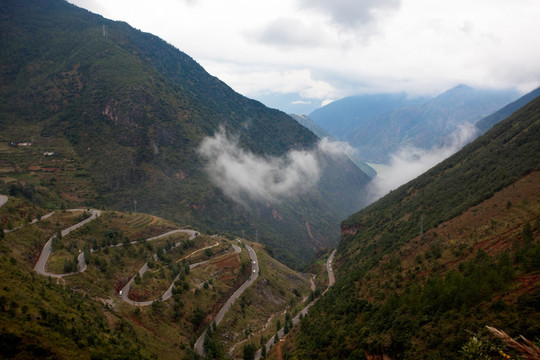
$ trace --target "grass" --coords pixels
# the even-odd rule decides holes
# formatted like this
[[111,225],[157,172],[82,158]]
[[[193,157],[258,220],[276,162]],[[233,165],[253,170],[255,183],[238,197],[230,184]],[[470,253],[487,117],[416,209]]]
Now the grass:
[[[63,278],[59,289],[73,289],[96,301],[103,321],[111,329],[129,328],[148,353],[159,354],[158,358],[173,358],[185,353],[191,347],[190,342],[202,332],[232,293],[251,275],[250,259],[245,249],[239,255],[233,252],[230,245],[236,241],[202,235],[194,239],[192,249],[179,247],[166,253],[164,259],[156,261],[150,277],[134,289],[146,291],[146,297],[151,300],[159,297],[171,283],[172,272],[169,264],[184,260],[190,263],[211,260],[206,264],[192,270],[181,280],[188,288],[168,300],[153,306],[139,308],[128,305],[119,299],[118,292],[123,286],[158,249],[189,239],[187,234],[178,233],[164,238],[116,247],[104,247],[90,254],[87,271]],[[225,340],[227,347],[242,341],[250,334],[259,338],[260,333],[267,337],[272,336],[278,317],[283,324],[283,311],[286,307],[290,313],[300,306],[301,300],[309,294],[309,276],[296,273],[270,257],[263,249],[262,245],[250,244],[257,252],[261,269],[259,280],[247,290],[241,300],[236,302],[230,314],[218,329],[218,333],[234,331],[235,336],[231,341]],[[112,211],[102,211],[102,216],[61,238],[56,245],[47,266],[48,271],[63,274],[66,261],[72,261],[79,249],[90,248],[107,240],[119,243],[155,236],[180,227],[175,223],[145,214],[123,213]],[[16,264],[27,264],[19,269],[25,276],[44,280],[33,272],[33,265],[43,245],[59,228],[63,229],[82,220],[85,215],[81,212],[58,211],[54,216],[6,234],[0,245],[5,254],[11,254]],[[0,210],[9,215],[9,206],[21,205],[21,209],[32,207],[28,200],[10,198],[9,203]],[[217,244],[209,253],[203,248]],[[196,319],[197,313],[204,314],[199,323]],[[69,341],[58,341],[69,349]],[[271,325],[261,332],[270,317]],[[27,297],[20,297],[24,303],[31,300]],[[36,211],[48,211],[35,206]],[[51,301],[54,299],[45,297],[42,301]]]
[[[250,243],[256,252],[261,270],[258,278],[254,284],[246,290],[239,300],[235,302],[217,329],[219,341],[223,341],[226,351],[235,346],[234,356],[241,356],[242,345],[245,340],[249,340],[258,346],[261,335],[268,339],[275,334],[278,319],[284,325],[284,310],[293,313],[310,291],[309,275],[299,273],[279,263],[268,255],[260,244]],[[294,293],[295,289],[298,295]]]
[[[413,274],[419,274],[425,276],[432,272],[444,273],[452,269],[457,269],[460,262],[471,259],[476,253],[478,249],[482,249],[491,255],[497,255],[510,248],[515,240],[521,237],[522,228],[528,222],[533,224],[540,215],[540,172],[533,172],[511,185],[494,194],[494,196],[471,208],[461,215],[443,223],[425,233],[422,240],[419,236],[399,249],[399,260],[388,255],[384,257],[376,267],[370,271],[368,281],[363,281],[360,289],[366,289],[365,293],[374,295],[374,291],[368,291],[377,287],[381,279],[385,279],[389,288],[398,287]],[[338,272],[342,271],[338,266]]]

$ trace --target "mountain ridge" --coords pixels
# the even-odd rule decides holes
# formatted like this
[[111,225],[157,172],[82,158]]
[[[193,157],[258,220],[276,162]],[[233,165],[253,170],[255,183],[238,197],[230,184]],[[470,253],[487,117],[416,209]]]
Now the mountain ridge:
[[[331,103],[328,109],[321,108],[310,114],[314,121],[328,130],[340,126],[338,139],[346,141],[358,150],[359,158],[365,161],[379,163],[388,163],[391,154],[405,147],[414,147],[424,149],[429,149],[449,141],[449,136],[464,125],[472,126],[475,122],[504,106],[518,97],[517,92],[513,90],[493,90],[475,89],[466,85],[459,85],[433,98],[407,99],[406,94],[364,96],[347,98],[334,104],[336,114],[323,115],[330,110]],[[352,104],[347,106],[339,106],[344,102]],[[355,103],[361,104],[361,107],[354,107]],[[328,125],[329,121],[337,124]],[[370,104],[373,98],[374,105]]]
[[[494,346],[501,346],[488,338],[485,328],[486,324],[504,329],[512,336],[522,335],[534,339],[540,334],[537,320],[540,315],[536,307],[540,294],[538,277],[540,246],[540,198],[539,187],[540,96],[536,98],[443,162],[342,222],[342,237],[335,260],[337,282],[314,307],[285,351],[302,358],[383,356],[406,359],[453,358],[455,354],[467,351],[467,343],[474,337]],[[492,354],[487,345],[484,353]]]
[[[190,57],[155,36],[135,30],[125,23],[111,21],[63,1],[26,0],[0,4],[0,9],[6,16],[2,18],[2,78],[0,85],[0,141],[6,143],[35,140],[30,148],[6,149],[0,160],[8,179],[19,179],[27,169],[41,168],[38,164],[46,162],[59,169],[56,176],[33,172],[19,187],[34,187],[35,199],[44,199],[42,205],[52,207],[60,203],[112,207],[121,210],[137,209],[198,226],[201,230],[248,234],[273,248],[277,257],[297,265],[311,258],[318,247],[334,244],[338,236],[337,225],[343,216],[360,208],[362,188],[370,179],[344,157],[337,161],[317,149],[317,137],[282,112],[268,108],[235,92],[227,85],[209,74]],[[316,152],[323,180],[311,190],[293,198],[292,203],[279,202],[273,203],[249,202],[250,208],[234,202],[217,186],[210,181],[198,149],[203,138],[214,136],[221,127],[238,137],[238,147],[263,159],[285,157],[291,151]],[[42,157],[43,152],[55,152],[56,156],[49,158]],[[333,193],[337,182],[342,183],[341,191]],[[12,184],[2,187],[8,193]]]

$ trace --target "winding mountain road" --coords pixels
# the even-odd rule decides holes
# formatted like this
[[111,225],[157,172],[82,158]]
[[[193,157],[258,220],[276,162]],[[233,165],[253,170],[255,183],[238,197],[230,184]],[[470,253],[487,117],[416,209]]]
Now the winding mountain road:
[[[155,300],[143,301],[140,302],[129,299],[128,295],[132,284],[134,280],[136,275],[135,274],[121,290],[121,298],[126,302],[132,305],[137,306],[148,306],[152,304]],[[192,230],[188,230],[180,229],[182,230],[177,230],[146,240],[155,240],[156,238],[163,237],[169,235],[173,233],[182,232],[191,234],[189,240],[191,240],[198,236],[200,233]],[[161,297],[162,301],[169,299],[172,295],[172,290],[176,281],[180,277],[177,275],[169,287]],[[181,259],[179,261],[189,257],[199,252],[220,245],[216,242],[215,244],[199,249],[193,252]],[[149,270],[148,263],[145,263],[138,272],[141,277]],[[196,263],[190,265],[190,269],[197,267],[210,261],[210,260],[200,262]],[[173,249],[181,245],[183,242],[179,242],[174,245]],[[157,260],[157,254],[153,255],[154,260]]]
[[[72,275],[86,270],[86,264],[84,258],[84,252],[81,252],[78,257],[79,271],[77,272],[63,274],[59,274],[51,273],[46,271],[46,265],[50,256],[52,252],[52,242],[56,235],[54,235],[46,242],[37,262],[34,269],[37,273],[41,275],[48,276],[59,279],[65,276]],[[92,215],[84,220],[61,231],[61,235],[64,236],[93,220],[100,216],[101,212],[99,210],[89,209],[91,210],[83,209],[69,209],[68,211],[72,212],[83,211],[89,211]]]
[[[321,294],[325,295],[324,294],[335,282],[335,277],[332,264],[336,250],[334,249],[327,260],[326,265],[329,281],[328,288]],[[304,316],[307,315],[309,308],[319,299],[315,299],[303,308],[297,315],[292,318],[293,325],[296,325],[300,320],[300,316]],[[266,343],[265,345],[267,353],[269,352],[271,348],[274,344],[274,337],[271,337]],[[260,360],[262,355],[261,348],[255,353],[255,360]],[[280,339],[285,335],[283,327],[277,333]]]
[[[225,303],[214,319],[215,324],[219,325],[225,315],[230,309],[233,303],[242,295],[245,290],[255,282],[258,277],[259,271],[259,266],[258,259],[254,250],[249,245],[245,244],[251,263],[251,273],[249,279],[241,285]],[[52,251],[52,241],[56,235],[47,241],[42,250],[34,269],[38,274],[58,279],[70,275],[76,274],[85,271],[87,267],[84,257],[84,252],[81,252],[78,257],[78,262],[79,272],[60,274],[51,273],[46,271],[46,266]],[[85,209],[70,209],[66,211],[89,211],[92,215],[84,220],[61,231],[62,237],[66,235],[100,216],[102,212],[93,209],[89,210]],[[132,305],[139,306],[144,306],[151,305],[154,301],[137,302],[129,299],[128,296],[131,285],[134,280],[135,276],[121,289],[121,296],[122,300]],[[190,234],[190,241],[199,235],[198,231],[183,229],[178,229],[150,238],[145,241],[150,241],[165,237],[177,233],[182,232]],[[329,284],[328,288],[335,283],[335,277],[332,268],[332,262],[336,251],[334,249],[326,263],[329,280]],[[206,336],[206,329],[195,343],[194,348],[201,356],[205,357],[204,344],[204,340]],[[293,325],[297,324],[300,320],[300,315],[305,316],[309,308],[314,304],[316,299],[306,306],[292,319]],[[178,277],[176,277],[170,286],[162,296],[160,300],[166,300],[172,296],[172,291],[174,284]],[[197,250],[185,257],[193,256],[196,253],[218,245],[218,242],[216,244]],[[148,262],[137,272],[142,276],[148,269]],[[189,265],[191,269],[211,261],[207,260]],[[268,352],[274,343],[273,337],[265,344]],[[7,196],[0,195],[0,206],[4,205],[7,201]],[[241,248],[236,245],[231,245],[236,253],[241,253]],[[254,359],[261,359],[261,352],[259,348]],[[282,327],[278,332],[280,339],[284,334],[284,329]],[[118,244],[110,247],[117,247],[127,245],[125,244]],[[178,242],[174,247],[180,246],[181,242]],[[48,217],[55,213],[54,212],[46,215]],[[137,242],[131,242],[129,244],[139,243]],[[158,258],[154,253],[154,259]],[[90,250],[94,252],[99,250]]]
[[[78,257],[78,272],[59,274],[55,273],[51,273],[46,270],[46,265],[52,252],[52,242],[56,235],[46,242],[41,252],[38,260],[34,267],[34,269],[38,274],[58,279],[68,276],[84,272],[87,268],[84,252],[81,252]],[[122,300],[134,306],[147,306],[152,304],[154,300],[150,301],[137,302],[128,298],[130,288],[135,277],[134,275],[122,289],[120,293]],[[198,231],[186,229],[176,229],[147,239],[144,241],[151,241],[159,239],[178,233],[186,233],[190,235],[189,239],[192,240],[201,234]],[[93,220],[102,214],[99,210],[89,210],[92,215],[86,219],[61,231],[61,235],[64,236]],[[173,281],[169,287],[161,297],[161,300],[168,300],[172,295],[172,290],[175,282],[178,278],[178,275]],[[186,256],[180,260],[191,256],[199,252],[220,245],[216,242],[215,244],[199,249]],[[129,243],[122,243],[109,246],[110,247],[119,247],[131,244],[136,244],[140,242],[134,241]],[[148,269],[148,262],[137,272],[142,276]],[[211,261],[207,260],[189,265],[191,269]],[[232,245],[235,252],[239,253],[242,250],[238,246]],[[6,196],[0,195],[0,200],[3,200],[2,206],[7,200]],[[70,212],[83,211],[88,211],[84,209],[69,209]],[[183,242],[178,242],[173,247],[173,249],[181,245]],[[153,254],[154,260],[157,260],[157,254]],[[91,249],[91,253],[100,251]],[[54,212],[46,216],[51,216]]]
[[[252,267],[251,270],[251,275],[248,280],[241,285],[227,301],[220,310],[214,319],[216,326],[221,322],[226,313],[231,307],[235,300],[239,298],[242,294],[258,277],[259,269],[259,265],[257,257],[255,252],[250,246],[246,244],[245,247],[250,257]],[[205,330],[201,336],[197,340],[194,347],[197,352],[202,356],[205,357],[204,344],[204,339],[205,339],[207,330]],[[239,247],[236,248],[240,249]]]
[[[43,216],[38,219],[36,218],[27,224],[21,225],[12,229],[3,229],[4,233],[8,233],[16,230],[21,228],[26,225],[33,224],[39,221],[40,220],[45,219],[53,215],[55,213],[54,211],[52,212],[47,214]],[[2,207],[8,200],[8,196],[2,195],[0,195],[0,207]]]
[[328,288],[334,284],[335,282],[335,278],[334,273],[332,268],[332,264],[335,254],[337,250],[335,248],[330,255],[326,263],[327,270],[328,274],[329,281]]

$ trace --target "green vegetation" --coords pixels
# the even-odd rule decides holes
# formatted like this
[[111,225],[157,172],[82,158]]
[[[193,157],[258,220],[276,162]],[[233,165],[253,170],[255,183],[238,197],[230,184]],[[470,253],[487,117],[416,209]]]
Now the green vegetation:
[[[151,359],[151,353],[144,349],[138,338],[132,325],[112,308],[105,306],[89,297],[84,293],[69,285],[65,286],[59,285],[50,280],[35,274],[28,261],[28,255],[32,248],[28,241],[28,236],[46,236],[46,228],[41,231],[30,225],[9,234],[0,242],[0,275],[2,282],[0,289],[0,321],[2,325],[0,337],[0,351],[6,358],[47,358],[76,359],[105,358],[118,359],[128,357],[146,359]],[[24,243],[14,248],[13,243]]]
[[[217,327],[217,331],[214,337],[219,342],[223,344],[225,350],[236,349],[233,353],[236,357],[242,357],[244,346],[251,342],[256,344],[261,343],[263,339],[270,339],[282,325],[277,325],[285,322],[285,316],[282,310],[287,309],[287,314],[295,314],[305,305],[304,298],[308,297],[310,290],[309,278],[307,274],[299,274],[279,263],[263,251],[260,244],[252,243],[251,245],[257,253],[261,272],[256,282],[244,292],[240,299],[233,304],[230,311],[226,315],[223,320]],[[246,255],[245,264],[249,277],[249,259]]]
[[[217,327],[207,322],[231,295],[251,274],[251,261],[245,250],[236,254],[230,245],[239,243],[223,237],[200,235],[191,241],[186,233],[176,233],[163,237],[155,237],[181,227],[172,222],[142,214],[101,211],[102,215],[80,228],[56,239],[48,265],[49,270],[56,269],[60,272],[74,271],[73,259],[83,248],[88,266],[85,272],[65,277],[58,281],[41,277],[34,272],[33,265],[46,240],[61,230],[90,216],[87,211],[60,211],[49,217],[7,233],[0,243],[0,276],[6,280],[0,291],[0,316],[3,326],[0,332],[0,351],[12,357],[97,358],[121,358],[122,355],[141,358],[199,358],[193,351],[193,343],[207,326],[213,330],[205,346],[219,358],[226,358],[225,352],[232,343],[223,341],[221,332],[233,329],[242,333],[241,339],[253,332],[259,332],[268,319],[262,314],[251,316],[261,308],[280,314],[286,308],[292,311],[301,301],[300,297],[308,292],[307,277],[290,270],[266,254],[261,244],[252,244],[261,260],[261,272],[267,276],[256,282],[257,290],[246,293],[236,304],[244,315],[232,314],[242,317],[233,327]],[[140,307],[129,305],[120,299],[119,291],[146,261],[150,268],[144,275],[136,277],[129,297],[133,300],[151,300],[151,306]],[[9,198],[8,204],[0,208],[0,216],[11,213],[9,205],[14,201],[23,205],[24,201]],[[160,295],[173,283],[172,298],[163,300]],[[208,260],[208,262],[190,270],[190,264]],[[124,343],[113,351],[109,348],[120,342]],[[35,205],[35,211],[44,211]],[[237,348],[241,355],[243,345]],[[275,297],[266,300],[267,294]]]
[[[338,235],[336,230],[341,219],[362,206],[353,195],[370,179],[346,159],[336,160],[321,154],[321,167],[324,171],[319,188],[292,201],[275,204],[248,203],[247,207],[236,204],[210,183],[204,170],[204,164],[197,154],[197,148],[204,137],[213,135],[220,126],[237,135],[243,148],[259,155],[279,156],[292,149],[312,149],[318,138],[285,114],[242,96],[208,73],[192,59],[157,37],[136,30],[124,23],[111,21],[76,7],[62,0],[24,0],[0,3],[2,34],[0,112],[0,192],[28,199],[44,208],[88,206],[126,211],[143,212],[190,224],[206,232],[229,233],[259,241],[272,247],[276,258],[298,268],[312,259],[314,246],[334,245]],[[8,146],[16,142],[32,142],[24,146]]]
[[[457,358],[464,347],[473,346],[470,339],[473,335],[486,336],[485,324],[505,330],[512,336],[522,335],[534,341],[540,340],[539,286],[540,258],[539,222],[540,210],[540,179],[538,150],[540,146],[540,99],[537,99],[444,162],[365,209],[346,220],[342,225],[344,233],[335,261],[338,281],[301,321],[301,330],[284,352],[302,359],[319,358],[364,358],[368,355],[385,355],[399,359]],[[420,219],[423,214],[424,233],[420,237]],[[517,355],[508,349],[513,359]]]

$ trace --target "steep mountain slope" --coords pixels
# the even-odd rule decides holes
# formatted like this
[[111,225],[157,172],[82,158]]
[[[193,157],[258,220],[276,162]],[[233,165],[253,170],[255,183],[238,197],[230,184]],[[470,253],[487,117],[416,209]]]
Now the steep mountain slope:
[[540,96],[455,154],[432,169],[344,221],[342,225],[342,238],[335,260],[337,282],[303,321],[299,333],[288,349],[300,358],[363,358],[368,355],[386,355],[394,359],[456,358],[473,334],[489,345],[490,340],[485,337],[485,324],[504,329],[512,336],[523,335],[531,340],[540,337],[540,314],[538,305],[540,290],[540,98]]
[[[318,125],[307,116],[305,115],[301,115],[291,114],[291,117],[303,126],[310,130],[321,139],[326,138],[330,141],[337,141],[337,139],[332,135]],[[365,162],[358,158],[358,153],[350,153],[352,154],[347,154],[351,159],[359,168],[363,172],[371,178],[377,177],[377,172]]]
[[[464,85],[460,85],[432,99],[419,99],[415,101],[407,101],[405,94],[400,97],[393,96],[391,101],[380,95],[386,101],[382,101],[378,96],[370,97],[348,98],[346,103],[336,102],[333,111],[329,113],[322,108],[309,115],[314,121],[335,135],[332,130],[339,126],[339,138],[347,141],[358,150],[360,158],[371,162],[386,163],[389,159],[390,154],[405,146],[409,146],[426,149],[449,142],[449,136],[463,125],[472,125],[477,121],[499,109],[518,97],[518,92],[511,90],[487,90],[475,89]],[[316,112],[324,116],[320,118]]]
[[310,130],[312,132],[320,138],[328,138],[331,140],[336,140],[336,138],[331,134],[316,123],[308,116],[304,115],[290,114],[290,116],[303,126]]
[[[125,23],[110,21],[60,0],[25,0],[0,4],[1,17],[0,92],[0,143],[33,142],[29,147],[3,148],[0,161],[5,179],[4,191],[25,191],[44,206],[64,204],[84,204],[150,212],[209,230],[224,231],[249,236],[273,247],[277,256],[298,264],[310,258],[316,248],[334,243],[337,237],[336,226],[341,218],[362,207],[361,187],[370,179],[344,157],[335,162],[330,155],[320,152],[316,155],[322,170],[321,180],[313,190],[301,193],[291,200],[273,203],[244,201],[248,206],[236,204],[208,179],[203,161],[197,151],[202,139],[215,134],[220,127],[237,135],[242,149],[262,157],[285,156],[289,150],[317,151],[317,137],[285,114],[239,95],[218,79],[211,76],[188,56],[156,37],[133,29]],[[333,192],[339,183],[339,192]]]
[[[263,245],[221,236],[208,236],[193,230],[181,229],[181,225],[149,214],[103,210],[94,218],[84,210],[57,211],[52,214],[26,199],[9,197],[6,204],[0,207],[0,224],[7,220],[12,228],[5,232],[0,227],[0,276],[2,283],[0,290],[0,357],[12,359],[194,359],[193,343],[210,324],[225,303],[252,275],[252,261],[246,246],[256,253],[258,277],[234,303],[215,333],[228,338],[225,343],[214,345],[215,358],[225,358],[230,346],[261,331],[269,319],[277,320],[284,311],[290,312],[307,298],[310,292],[309,275],[294,271],[269,256]],[[88,220],[83,226],[53,239],[51,250],[43,245],[60,230]],[[35,267],[36,260],[44,251],[48,257],[42,270],[63,278],[59,279],[40,275],[42,267]],[[77,267],[79,250],[83,249],[84,267]],[[146,266],[149,270],[138,276],[138,272]]]
[[310,113],[309,117],[317,124],[340,140],[345,139],[353,130],[364,126],[377,117],[390,112],[396,109],[421,104],[430,99],[408,99],[406,94],[402,93],[400,94],[383,94],[352,96],[337,100]]
[[474,126],[478,129],[479,135],[483,134],[500,121],[505,119],[525,105],[540,95],[540,87],[523,96],[494,113],[478,121]]

